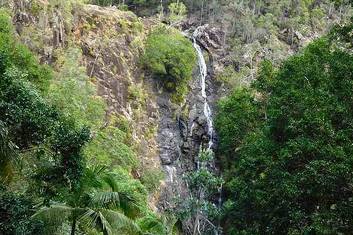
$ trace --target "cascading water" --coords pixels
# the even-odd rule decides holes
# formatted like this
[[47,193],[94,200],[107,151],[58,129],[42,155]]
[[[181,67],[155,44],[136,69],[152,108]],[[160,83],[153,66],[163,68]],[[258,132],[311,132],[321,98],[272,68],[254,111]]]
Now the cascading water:
[[[160,151],[159,153],[162,164],[166,174],[164,185],[161,192],[158,207],[161,211],[174,210],[176,214],[182,213],[182,215],[189,214],[187,218],[181,220],[181,227],[183,234],[190,235],[220,235],[222,230],[218,217],[222,203],[221,197],[222,191],[222,179],[217,175],[218,171],[214,160],[212,156],[215,148],[215,132],[213,124],[212,113],[211,107],[217,96],[218,85],[209,80],[208,72],[211,71],[211,67],[208,68],[206,53],[201,43],[203,39],[209,40],[207,29],[207,25],[198,27],[192,34],[183,33],[186,38],[190,39],[195,51],[197,60],[194,79],[189,82],[190,89],[185,102],[180,106],[171,103],[169,93],[158,94],[157,101],[160,117],[157,139]],[[207,180],[207,183],[202,183],[203,180]],[[159,92],[157,85],[156,92]]]
[[208,148],[209,151],[212,151],[214,130],[213,125],[212,114],[211,109],[208,103],[206,91],[206,87],[207,67],[206,62],[204,57],[202,51],[201,47],[198,44],[196,39],[199,34],[199,28],[197,28],[192,35],[193,45],[197,53],[199,69],[200,72],[201,94],[204,100],[204,106],[203,111],[207,121],[207,133],[209,137]]
[[[208,143],[206,150],[211,152],[213,155],[213,150],[212,148],[214,144],[213,140],[214,136],[214,129],[213,125],[212,112],[208,100],[206,89],[207,67],[205,59],[203,55],[202,49],[197,42],[197,38],[199,35],[199,27],[194,32],[192,36],[193,47],[194,47],[197,53],[198,62],[200,77],[201,95],[203,99],[203,113],[206,118],[207,127]],[[222,189],[222,184],[218,190],[219,196],[216,207],[220,207],[222,203],[221,193]],[[214,227],[214,235],[220,235],[219,227],[220,227],[218,223],[218,227],[213,225]],[[199,159],[197,159],[197,170],[200,170],[201,167],[209,167],[206,165],[201,165]],[[201,143],[200,147],[199,156],[204,149]],[[201,192],[200,199],[203,199],[203,195]],[[191,127],[191,133],[193,129],[194,122]]]

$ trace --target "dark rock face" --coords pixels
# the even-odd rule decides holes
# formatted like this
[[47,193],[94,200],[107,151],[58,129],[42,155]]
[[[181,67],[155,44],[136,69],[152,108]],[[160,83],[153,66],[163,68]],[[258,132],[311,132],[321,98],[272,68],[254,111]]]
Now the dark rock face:
[[173,116],[173,110],[170,108],[173,106],[167,96],[162,96],[157,98],[157,104],[159,107],[159,112],[161,113],[161,117],[159,125],[160,130],[158,134],[157,141],[160,147],[160,158],[163,165],[170,165],[174,163],[178,158],[180,137],[179,132],[179,127],[177,122]]
[[[180,105],[176,105],[171,103],[167,94],[164,93],[157,98],[160,116],[157,141],[159,145],[160,152],[159,155],[166,174],[166,179],[164,187],[161,192],[158,208],[162,211],[172,209],[177,207],[176,201],[181,200],[188,197],[188,188],[184,181],[184,177],[188,172],[196,170],[196,157],[198,156],[201,146],[206,147],[210,138],[208,134],[207,120],[204,114],[204,99],[201,94],[201,84],[199,71],[199,67],[195,64],[193,80],[189,83],[189,93],[186,98],[184,104]],[[212,60],[208,57],[208,75],[206,79],[206,85],[207,99],[213,111],[218,95],[219,86],[213,78],[213,67]]]
[[196,39],[199,45],[205,50],[209,53],[209,60],[212,65],[209,69],[209,72],[213,78],[217,74],[222,71],[224,66],[230,63],[227,52],[225,49],[225,40],[226,36],[223,29],[215,27],[208,24],[199,27],[199,22],[192,19],[188,19],[187,21],[181,23],[179,26],[180,29],[186,32],[192,33],[197,27],[199,32],[199,33]]
[[211,53],[217,50],[221,50],[224,38],[224,32],[219,29],[210,26],[206,24],[205,26],[199,27],[200,35],[197,39],[200,45],[201,45],[205,48]]
[[[28,0],[18,0],[14,6],[15,11],[14,20],[21,40],[37,53],[42,63],[52,64],[56,62],[55,49],[65,49],[69,39],[77,47],[82,49],[82,58],[80,62],[86,69],[87,75],[95,78],[98,89],[98,94],[107,100],[108,107],[108,114],[120,114],[133,123],[133,137],[138,147],[140,161],[143,168],[152,167],[157,168],[161,165],[166,174],[166,178],[161,190],[151,197],[151,207],[155,208],[155,202],[161,211],[175,207],[175,198],[186,198],[188,191],[183,177],[186,173],[194,170],[196,165],[195,160],[201,145],[206,146],[209,140],[207,132],[207,121],[203,111],[204,105],[204,100],[202,96],[198,66],[195,64],[194,78],[190,83],[190,92],[182,105],[177,105],[170,102],[169,94],[160,90],[158,82],[152,79],[141,79],[143,72],[138,68],[137,63],[139,56],[142,52],[143,44],[135,43],[146,36],[143,32],[136,31],[134,26],[140,23],[139,19],[130,13],[117,10],[113,8],[105,8],[86,4],[83,8],[72,9],[72,28],[67,27],[62,14],[59,10],[49,11],[44,3],[45,14],[33,16],[29,13],[30,5]],[[217,66],[219,55],[221,56],[223,35],[218,29],[207,26],[203,26],[197,40],[203,48],[205,53],[208,52],[208,74],[206,86],[208,101],[212,109],[218,97],[218,87],[214,79],[214,70]],[[134,105],[137,101],[130,97],[129,88],[142,84],[137,91],[147,93],[143,110],[135,113]],[[33,43],[33,35],[41,35],[40,39],[44,46],[39,47]],[[150,131],[149,127],[157,127],[157,133],[151,137],[147,137],[146,133]],[[189,32],[193,32],[197,23],[189,26]],[[137,171],[132,173],[136,178],[140,178],[140,173]],[[124,23],[128,23],[128,27],[122,27]],[[32,26],[35,30],[29,31]],[[32,37],[26,37],[26,33]],[[144,26],[151,24],[147,22]]]
[[180,147],[180,143],[182,143],[182,139],[184,124],[179,122],[176,115],[180,109],[180,107],[171,103],[169,95],[166,93],[162,93],[157,98],[157,105],[159,113],[159,120],[157,136],[157,141],[159,148],[159,155],[162,166],[166,174],[165,183],[160,195],[158,209],[164,211],[175,207],[174,198],[179,197],[183,194],[185,195],[186,191],[185,192],[186,187],[181,179],[184,169],[180,164],[181,154]]

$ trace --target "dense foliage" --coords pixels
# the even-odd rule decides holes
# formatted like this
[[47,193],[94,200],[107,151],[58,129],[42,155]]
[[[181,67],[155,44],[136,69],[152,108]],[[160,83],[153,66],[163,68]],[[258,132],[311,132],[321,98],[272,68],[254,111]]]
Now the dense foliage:
[[186,93],[188,82],[191,78],[194,65],[196,61],[196,55],[194,50],[190,41],[186,38],[178,31],[161,26],[153,30],[149,35],[146,42],[146,50],[143,59],[144,66],[150,71],[151,71],[156,78],[160,79],[164,87],[169,91],[175,92],[174,99],[176,101],[180,101]]
[[31,217],[34,212],[34,203],[30,199],[25,197],[26,196],[16,194],[11,192],[7,192],[3,189],[0,189],[0,230],[4,235],[23,234],[39,234],[41,231],[43,226],[42,222]]
[[[332,41],[325,39],[318,40],[298,55],[290,58],[277,71],[272,65],[278,66],[289,54],[299,51],[304,42],[325,32],[335,24],[345,22],[353,13],[347,1],[313,0],[298,1],[290,0],[251,1],[213,0],[92,0],[7,1],[0,1],[0,6],[30,7],[29,13],[16,12],[15,20],[37,20],[41,24],[52,24],[46,14],[54,14],[63,34],[70,34],[75,20],[72,13],[79,3],[91,3],[105,6],[114,5],[123,10],[131,10],[142,16],[157,15],[159,20],[171,25],[153,28],[147,38],[142,64],[172,95],[174,102],[180,102],[184,98],[196,59],[191,42],[172,27],[188,14],[202,24],[209,23],[224,31],[224,35],[218,35],[227,50],[222,61],[226,67],[219,78],[230,87],[257,79],[250,88],[238,88],[228,97],[220,102],[216,124],[219,137],[219,154],[225,179],[224,194],[225,198],[223,224],[225,234],[351,234],[353,229],[352,116],[352,26],[338,27],[330,34]],[[152,212],[147,204],[148,197],[158,189],[164,174],[153,169],[144,169],[141,175],[132,132],[132,120],[106,113],[107,107],[103,99],[96,95],[96,80],[86,75],[86,68],[81,66],[81,50],[72,46],[71,38],[52,51],[54,71],[40,64],[33,53],[15,39],[9,15],[1,9],[0,14],[0,183],[0,234],[150,234],[157,235],[174,234],[176,219],[161,217]],[[190,195],[181,199],[176,215],[190,233],[211,234],[220,229],[218,222],[220,214],[218,197],[223,181],[212,172],[214,161],[210,153],[200,152],[198,170],[184,175]],[[130,99],[147,99],[130,85]],[[31,45],[39,51],[46,51],[44,44]],[[43,4],[48,4],[47,12],[41,18]],[[272,61],[264,61],[257,72],[259,63],[264,58]]]
[[[11,142],[14,147],[14,154],[27,153],[38,147],[40,151],[34,150],[37,158],[49,160],[47,164],[41,168],[37,175],[46,185],[50,182],[56,184],[69,184],[73,187],[77,184],[80,177],[83,166],[83,158],[80,153],[80,149],[89,138],[89,131],[84,127],[79,127],[74,124],[72,120],[67,119],[41,95],[36,86],[44,91],[48,89],[44,84],[48,84],[51,77],[49,72],[42,73],[48,70],[40,65],[28,49],[18,44],[13,38],[10,26],[9,17],[2,11],[1,16],[2,28],[8,30],[0,32],[0,37],[8,42],[0,46],[1,55],[0,106],[1,113],[0,120],[3,124],[7,134],[6,141]],[[47,176],[43,179],[40,175],[45,171]],[[24,61],[20,64],[19,65],[19,61]]]
[[75,48],[58,49],[55,73],[45,66],[40,65],[36,57],[24,46],[15,39],[10,16],[1,9],[0,14],[0,167],[0,181],[4,186],[0,191],[0,234],[96,234],[102,232],[106,234],[148,234],[154,230],[153,234],[164,234],[169,228],[168,222],[151,212],[147,205],[147,190],[139,180],[132,178],[131,173],[138,165],[135,152],[131,142],[128,124],[116,117],[106,118],[106,106],[103,100],[96,95],[96,87],[91,79],[85,75],[86,70],[79,65],[80,51]]
[[327,39],[320,39],[308,46],[302,53],[287,60],[278,71],[274,71],[268,63],[264,64],[260,77],[251,90],[237,90],[229,97],[221,102],[217,125],[219,131],[226,182],[226,196],[224,224],[228,234],[349,234],[352,230],[353,186],[352,121],[353,55],[335,48]]
[[197,169],[185,175],[185,179],[188,185],[189,193],[188,197],[182,198],[178,198],[179,202],[178,203],[179,208],[175,212],[178,218],[182,221],[184,221],[184,232],[187,234],[213,234],[218,233],[221,229],[217,223],[220,215],[219,204],[219,200],[214,195],[219,195],[219,191],[223,183],[222,178],[218,176],[212,171],[214,160],[214,153],[209,150],[202,150],[197,157]]
[[[200,10],[205,10],[203,9],[206,5],[208,9],[212,9],[208,7],[211,4],[216,6],[216,0],[204,0],[200,1],[190,0],[181,1],[177,0],[162,0],[164,1],[158,0],[90,0],[87,2],[94,4],[105,6],[113,6],[113,5],[117,6],[121,9],[128,9],[135,12],[141,16],[150,16],[155,14],[172,13],[174,7],[176,6],[184,8],[185,6],[193,12],[196,12]],[[179,4],[182,3],[182,5]],[[206,8],[205,11],[206,13]]]

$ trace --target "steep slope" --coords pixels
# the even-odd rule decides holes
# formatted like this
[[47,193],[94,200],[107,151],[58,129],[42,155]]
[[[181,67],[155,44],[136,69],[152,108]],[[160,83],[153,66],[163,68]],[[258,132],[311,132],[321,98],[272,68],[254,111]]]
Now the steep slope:
[[[69,48],[77,47],[82,50],[81,64],[85,66],[87,75],[98,85],[98,94],[108,102],[107,119],[107,124],[114,115],[127,121],[129,130],[141,165],[132,173],[134,177],[143,180],[145,175],[159,179],[158,172],[162,170],[166,173],[165,182],[160,183],[163,190],[151,191],[149,204],[156,209],[157,204],[161,211],[176,207],[175,199],[188,192],[181,176],[185,173],[194,169],[195,159],[202,143],[207,143],[207,124],[203,112],[203,99],[200,92],[199,72],[195,63],[195,79],[190,83],[191,91],[186,101],[179,105],[171,102],[169,93],[163,91],[156,80],[144,75],[139,65],[139,58],[144,49],[144,40],[148,31],[156,22],[147,19],[143,22],[132,13],[118,10],[114,7],[101,7],[93,5],[65,3],[57,3],[49,1],[17,1],[12,4],[14,15],[13,19],[20,39],[38,54],[42,63],[46,63],[60,71],[61,57]],[[211,105],[215,104],[217,87],[212,84],[211,76],[214,69],[210,66],[208,71],[207,88]],[[179,183],[176,188],[173,179],[178,178]],[[201,43],[202,33],[197,40]],[[212,58],[207,64],[212,65]],[[155,181],[154,186],[159,188]],[[158,198],[161,192],[163,197]]]
[[[146,30],[143,23],[133,13],[118,10],[114,8],[101,7],[93,5],[67,3],[51,1],[16,1],[11,4],[14,14],[13,19],[20,40],[30,47],[40,58],[41,62],[51,65],[56,71],[60,72],[63,55],[71,48],[80,48],[82,52],[79,63],[86,68],[86,73],[98,87],[98,94],[106,100],[108,107],[106,118],[106,125],[113,120],[117,119],[122,120],[131,136],[134,148],[138,154],[140,166],[132,172],[133,177],[143,179],[151,175],[156,177],[152,186],[158,187],[160,176],[160,164],[157,144],[155,139],[159,114],[157,108],[155,100],[155,92],[151,91],[151,84],[143,82],[143,74],[138,65],[140,56],[143,51],[143,42]],[[154,196],[151,189],[150,204],[153,208],[159,195]]]

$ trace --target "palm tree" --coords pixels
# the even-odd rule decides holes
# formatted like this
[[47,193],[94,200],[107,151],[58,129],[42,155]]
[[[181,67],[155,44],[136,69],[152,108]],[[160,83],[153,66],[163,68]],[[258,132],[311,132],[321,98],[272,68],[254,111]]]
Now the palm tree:
[[78,225],[84,228],[93,228],[101,232],[105,235],[115,234],[138,235],[142,233],[138,225],[130,218],[125,215],[121,205],[130,205],[132,208],[137,206],[133,199],[122,193],[116,191],[114,176],[106,173],[104,168],[98,168],[93,170],[87,169],[83,178],[80,188],[66,197],[65,203],[54,203],[48,207],[43,207],[33,216],[45,222],[45,233],[49,234],[57,231],[59,226],[69,221],[71,224],[71,235],[75,235]]

